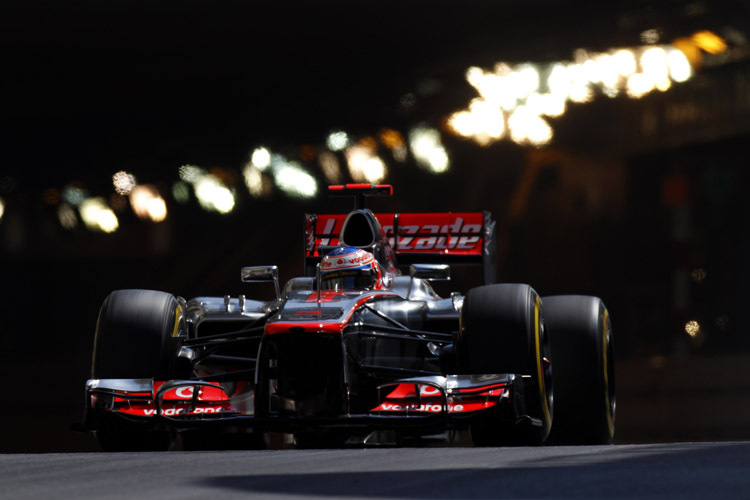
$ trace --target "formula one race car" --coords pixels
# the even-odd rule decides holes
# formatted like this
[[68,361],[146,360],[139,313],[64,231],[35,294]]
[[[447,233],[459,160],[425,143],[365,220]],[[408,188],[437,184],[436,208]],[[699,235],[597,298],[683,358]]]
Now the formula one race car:
[[[494,223],[488,212],[374,214],[364,207],[365,196],[392,195],[389,185],[352,184],[329,187],[329,194],[355,197],[355,209],[346,215],[305,215],[305,276],[291,279],[281,289],[276,266],[245,267],[241,271],[242,281],[274,284],[277,298],[267,302],[238,296],[183,298],[155,290],[117,290],[103,302],[96,329],[91,379],[87,383],[84,429],[93,431],[105,450],[167,449],[177,441],[186,449],[261,447],[274,440],[303,447],[404,443],[427,436],[454,436],[453,430],[468,430],[474,445],[611,443],[614,435],[615,397],[613,347],[609,313],[599,298],[587,296],[541,297],[527,284],[493,284],[495,263]],[[479,264],[485,284],[442,299],[429,282],[450,279],[450,265]]]

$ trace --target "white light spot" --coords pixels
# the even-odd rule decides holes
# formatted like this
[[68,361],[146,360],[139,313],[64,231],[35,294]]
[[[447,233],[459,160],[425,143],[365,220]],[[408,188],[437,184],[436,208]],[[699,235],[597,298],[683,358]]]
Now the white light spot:
[[196,196],[201,206],[205,209],[215,211],[224,214],[228,214],[233,210],[235,203],[234,196],[230,189],[223,185],[219,179],[213,175],[209,174],[203,176],[196,181],[194,185]]
[[672,49],[668,51],[667,62],[670,76],[674,81],[679,83],[687,81],[693,74],[691,65],[683,52],[677,49]]
[[251,164],[260,171],[263,171],[268,168],[271,164],[271,154],[269,150],[265,147],[261,147],[254,150],[251,156]]
[[136,186],[136,180],[133,174],[123,171],[119,171],[113,175],[112,179],[115,190],[116,193],[125,196],[129,195]]
[[308,173],[298,164],[294,162],[289,162],[274,168],[274,179],[279,189],[292,196],[307,198],[315,197],[318,188],[315,178]]
[[379,183],[386,177],[386,166],[382,159],[369,147],[361,145],[356,145],[346,149],[344,153],[347,161],[348,170],[353,179],[358,182]]
[[[450,160],[444,147],[442,141],[439,131],[431,128],[418,127],[409,132],[409,143],[414,157],[419,165],[435,173],[442,173],[448,170],[450,164]],[[493,133],[498,129],[493,128]]]
[[82,218],[86,226],[91,230],[99,231],[107,233],[111,233],[117,230],[119,226],[118,220],[115,214],[106,204],[103,198],[89,198],[80,203],[79,210]]
[[330,151],[341,151],[345,149],[349,144],[349,138],[346,132],[342,131],[334,131],[329,134],[326,140],[326,144]]

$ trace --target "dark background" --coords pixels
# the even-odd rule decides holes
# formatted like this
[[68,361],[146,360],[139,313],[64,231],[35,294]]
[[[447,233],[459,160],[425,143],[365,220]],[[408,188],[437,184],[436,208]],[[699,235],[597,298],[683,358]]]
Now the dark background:
[[[552,144],[538,150],[504,141],[485,147],[442,132],[453,166],[440,176],[418,168],[412,158],[390,165],[385,181],[395,186],[395,198],[371,203],[374,211],[492,211],[498,224],[499,281],[531,283],[541,294],[580,293],[602,296],[613,317],[618,363],[618,442],[733,439],[750,437],[750,376],[746,367],[750,342],[743,315],[748,300],[750,204],[747,200],[750,111],[749,17],[745,2],[621,2],[595,6],[559,1],[388,1],[378,2],[40,1],[4,2],[0,10],[1,75],[0,194],[6,205],[0,224],[0,373],[2,384],[0,451],[94,450],[91,439],[67,431],[70,424],[80,418],[98,307],[113,288],[153,288],[184,296],[264,293],[239,283],[241,265],[278,264],[283,280],[302,273],[302,213],[348,211],[347,200],[295,199],[274,188],[265,198],[252,198],[242,184],[241,169],[256,146],[263,145],[297,160],[305,144],[320,150],[329,131],[342,128],[355,138],[375,134],[385,126],[405,133],[420,122],[440,129],[447,115],[464,107],[476,94],[463,77],[468,66],[492,67],[496,63],[569,61],[575,48],[597,51],[640,45],[642,32],[656,29],[663,43],[705,28],[729,38],[731,51],[708,61],[693,80],[637,100],[599,97],[590,103],[570,106],[565,116],[550,121],[556,133]],[[118,214],[121,228],[112,235],[62,227],[57,219],[56,195],[68,185],[84,187],[92,196],[112,196],[111,174],[126,170],[163,192],[170,216],[160,224],[140,220],[126,208]],[[237,190],[237,205],[229,216],[206,212],[194,200],[180,205],[168,194],[184,163],[220,169]],[[683,328],[690,319],[701,323],[701,334],[691,339]],[[305,165],[323,186],[326,180],[314,161]],[[470,281],[460,278],[453,285],[464,292]]]

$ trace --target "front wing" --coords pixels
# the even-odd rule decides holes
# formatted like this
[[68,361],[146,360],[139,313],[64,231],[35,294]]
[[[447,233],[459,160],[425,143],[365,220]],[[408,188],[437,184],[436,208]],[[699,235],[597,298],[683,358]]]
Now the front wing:
[[254,415],[253,390],[243,385],[190,380],[154,381],[150,379],[91,379],[86,384],[86,406],[85,430],[98,430],[100,422],[114,420],[146,428],[170,428],[178,432],[205,428],[242,428],[257,431],[293,432],[313,428],[348,428],[360,430],[406,430],[415,434],[429,434],[443,430],[464,428],[473,422],[491,420],[502,424],[540,426],[542,422],[528,414],[525,395],[534,393],[532,377],[510,374],[489,374],[485,375],[453,375],[410,378],[393,381],[379,387],[379,404],[366,413],[331,416],[304,416],[285,414],[264,417]]

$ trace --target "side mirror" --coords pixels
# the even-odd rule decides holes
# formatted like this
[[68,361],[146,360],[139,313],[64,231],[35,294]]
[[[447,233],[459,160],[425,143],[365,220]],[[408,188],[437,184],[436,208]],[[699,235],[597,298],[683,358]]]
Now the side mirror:
[[413,278],[420,278],[429,281],[446,281],[450,280],[450,266],[445,264],[414,264],[410,266],[410,276]]
[[281,295],[280,294],[278,274],[278,267],[274,265],[275,266],[257,266],[243,267],[241,270],[241,278],[242,282],[273,282],[275,286],[276,298],[280,299]]

